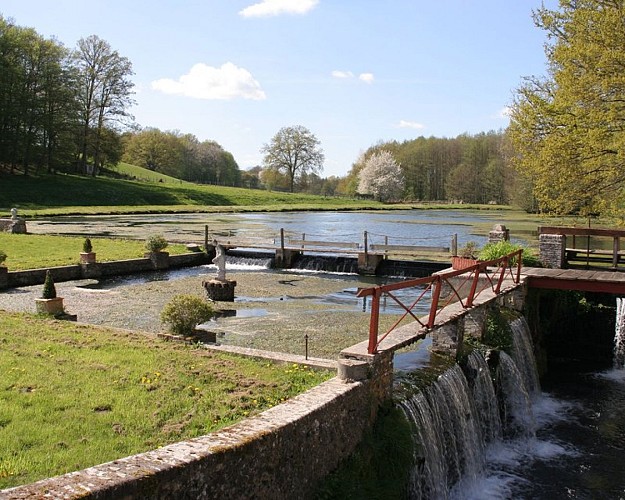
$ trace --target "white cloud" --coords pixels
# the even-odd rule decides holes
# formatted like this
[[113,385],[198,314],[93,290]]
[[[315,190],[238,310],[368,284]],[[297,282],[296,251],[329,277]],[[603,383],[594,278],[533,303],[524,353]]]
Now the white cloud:
[[361,73],[358,78],[362,81],[369,84],[373,82],[374,80],[374,75],[371,73]]
[[343,79],[351,78],[355,75],[350,71],[345,71],[335,70],[333,71],[332,72],[332,76],[336,78]]
[[178,80],[166,79],[160,79],[152,82],[152,88],[167,94],[176,94],[199,99],[218,100],[226,100],[238,98],[261,100],[267,98],[258,81],[254,79],[250,72],[237,66],[230,62],[226,62],[219,68],[212,67],[202,63],[195,64],[187,74],[180,76]]
[[244,17],[263,17],[276,16],[282,14],[305,14],[314,8],[319,2],[319,0],[263,0],[258,3],[249,6],[241,10],[239,14]]
[[404,120],[400,120],[400,121],[396,127],[403,128],[422,129],[426,127],[422,124],[417,122],[408,121]]

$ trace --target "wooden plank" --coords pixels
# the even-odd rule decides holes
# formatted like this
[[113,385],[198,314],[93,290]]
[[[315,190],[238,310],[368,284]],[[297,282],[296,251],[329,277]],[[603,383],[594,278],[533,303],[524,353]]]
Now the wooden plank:
[[316,246],[325,247],[331,247],[346,248],[357,249],[360,247],[360,243],[348,242],[318,241],[311,240],[285,240],[285,246],[302,247],[318,247]]
[[587,236],[587,235],[594,236],[625,237],[625,230],[591,228],[569,227],[545,226],[539,226],[538,231],[539,234],[560,234],[564,235]]
[[424,246],[396,245],[390,244],[369,244],[369,249],[373,252],[379,251],[380,252],[422,252],[445,253],[450,253],[450,247]]

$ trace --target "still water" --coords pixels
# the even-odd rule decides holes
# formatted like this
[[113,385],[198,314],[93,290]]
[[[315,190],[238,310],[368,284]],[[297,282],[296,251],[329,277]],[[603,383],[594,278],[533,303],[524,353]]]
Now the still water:
[[[30,233],[46,233],[111,236],[143,239],[152,234],[163,234],[169,241],[202,242],[206,225],[210,234],[271,238],[278,238],[281,229],[289,234],[324,240],[361,242],[366,230],[370,241],[383,243],[385,236],[390,244],[406,244],[430,246],[449,246],[453,234],[457,234],[459,246],[471,240],[481,245],[487,241],[488,231],[493,225],[501,222],[498,212],[463,210],[402,210],[398,211],[350,212],[297,212],[218,214],[165,214],[57,217],[36,219],[26,223]],[[512,239],[522,243],[525,236],[512,234]]]

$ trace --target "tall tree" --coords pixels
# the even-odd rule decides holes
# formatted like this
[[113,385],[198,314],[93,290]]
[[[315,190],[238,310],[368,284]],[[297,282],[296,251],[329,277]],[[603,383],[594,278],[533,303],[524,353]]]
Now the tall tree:
[[358,192],[362,194],[370,194],[376,199],[383,202],[400,199],[403,195],[404,183],[404,177],[400,166],[395,160],[389,151],[383,150],[373,154],[365,160],[364,166],[359,174]]
[[134,85],[129,78],[133,73],[130,61],[113,50],[107,42],[93,35],[79,41],[74,56],[80,74],[79,97],[81,105],[82,130],[80,140],[80,155],[79,162],[84,173],[89,157],[93,162],[93,176],[101,165],[101,144],[103,132],[106,126],[113,128],[116,120],[127,116],[127,109],[132,103],[132,89]]
[[294,191],[295,181],[302,175],[310,172],[319,174],[323,169],[324,155],[319,142],[315,135],[306,128],[299,126],[284,127],[274,136],[269,144],[265,144],[261,150],[264,155],[263,163],[267,169],[271,169],[288,176],[290,193]]
[[584,214],[600,211],[623,211],[625,179],[625,9],[624,0],[560,0],[559,10],[539,9],[533,14],[536,25],[547,32],[549,42],[546,47],[549,71],[547,77],[527,79],[517,91],[511,112],[511,122],[508,132],[515,151],[512,157],[517,169],[533,183],[535,195],[542,209],[562,213],[574,212]]

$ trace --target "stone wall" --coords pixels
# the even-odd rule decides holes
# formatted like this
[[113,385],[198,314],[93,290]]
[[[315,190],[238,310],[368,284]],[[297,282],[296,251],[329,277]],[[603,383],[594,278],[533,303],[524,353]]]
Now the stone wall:
[[214,433],[94,467],[0,492],[0,499],[42,498],[46,498],[117,499],[200,499],[219,498],[230,499],[247,498],[300,499],[310,498],[316,484],[350,455],[375,416],[372,410],[369,382],[346,382],[335,378],[259,415]]
[[[69,281],[83,279],[90,279],[102,277],[117,276],[162,269],[162,263],[155,264],[150,258],[140,258],[117,261],[67,266],[53,267],[49,268],[55,282]],[[6,282],[0,281],[0,289],[43,284],[47,268],[21,271],[9,271],[6,278]],[[209,263],[205,253],[196,253],[168,256],[166,268],[191,267]]]

